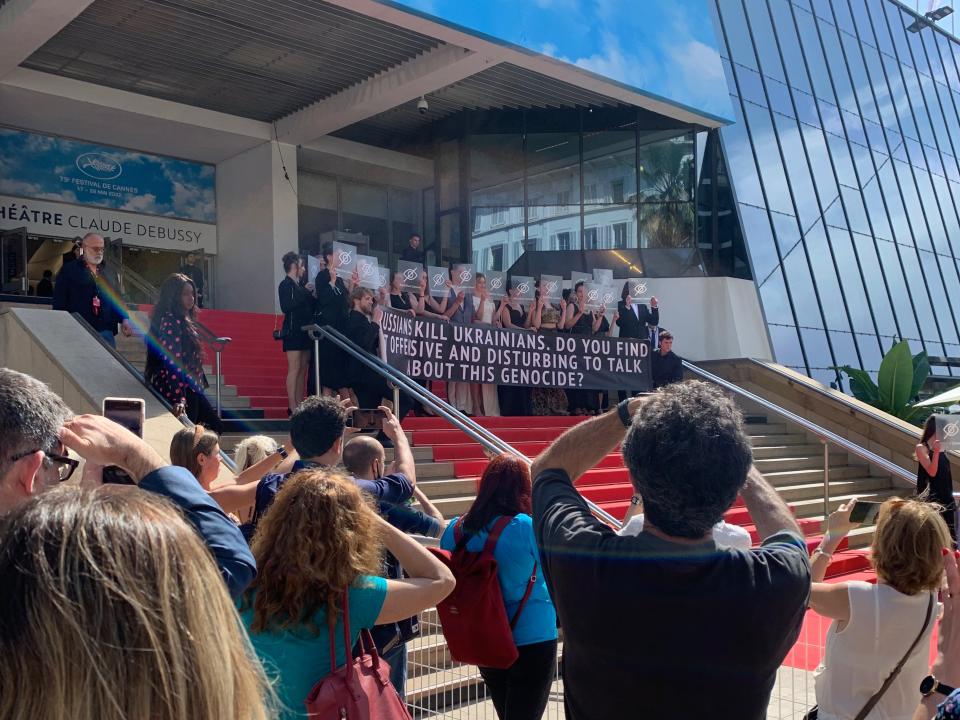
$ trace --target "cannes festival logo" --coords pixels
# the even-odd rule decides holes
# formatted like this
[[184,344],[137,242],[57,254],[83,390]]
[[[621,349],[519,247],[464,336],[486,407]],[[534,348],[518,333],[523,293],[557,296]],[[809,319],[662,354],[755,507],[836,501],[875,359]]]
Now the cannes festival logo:
[[956,422],[952,422],[944,425],[943,428],[943,434],[944,438],[952,438],[956,436],[960,431],[960,425]]
[[101,153],[86,153],[77,157],[76,164],[79,170],[89,177],[99,180],[108,180],[116,178],[120,176],[122,172],[122,167],[120,163]]

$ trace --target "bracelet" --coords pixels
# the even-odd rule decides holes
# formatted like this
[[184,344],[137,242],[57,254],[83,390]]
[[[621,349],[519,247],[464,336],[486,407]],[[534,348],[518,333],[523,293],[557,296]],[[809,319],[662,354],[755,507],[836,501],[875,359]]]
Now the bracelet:
[[818,546],[813,552],[811,558],[817,555],[821,555],[831,561],[833,557],[833,553],[828,553],[822,550],[822,548]]
[[281,458],[283,460],[287,459],[288,455],[288,454],[284,447],[280,446],[277,450],[276,452]]
[[630,500],[630,504],[634,506],[640,506],[642,503],[642,497],[638,495],[633,495]]

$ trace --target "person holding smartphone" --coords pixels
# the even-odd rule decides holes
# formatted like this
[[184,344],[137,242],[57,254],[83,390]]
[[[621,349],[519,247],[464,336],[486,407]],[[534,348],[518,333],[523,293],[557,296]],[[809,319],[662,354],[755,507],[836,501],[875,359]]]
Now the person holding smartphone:
[[934,506],[916,499],[891,498],[880,504],[871,550],[871,562],[877,573],[877,584],[861,581],[823,583],[830,562],[847,534],[860,524],[850,519],[858,502],[851,499],[828,517],[823,540],[812,556],[810,608],[833,622],[827,635],[825,654],[815,674],[818,717],[853,720],[865,709],[870,709],[869,717],[909,718],[917,705],[917,688],[927,672],[931,636],[936,618],[936,593],[942,583],[945,553],[952,544],[948,529]]
[[916,445],[915,453],[918,461],[917,482],[917,495],[941,506],[941,514],[948,528],[954,544],[956,543],[956,505],[953,495],[953,485],[949,459],[941,449],[940,441],[936,434],[936,418],[932,415],[926,420],[920,443]]

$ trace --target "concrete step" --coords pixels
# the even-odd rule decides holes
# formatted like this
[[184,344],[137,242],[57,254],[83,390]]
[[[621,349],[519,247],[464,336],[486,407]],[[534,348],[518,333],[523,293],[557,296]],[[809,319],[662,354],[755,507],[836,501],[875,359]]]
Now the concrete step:
[[432,502],[436,503],[440,500],[475,494],[477,489],[477,478],[455,479],[437,479],[425,480],[419,474],[420,470],[418,465],[418,485]]
[[[798,517],[810,517],[814,515],[823,513],[823,486],[822,481],[782,486],[776,488],[778,493],[790,506],[795,508]],[[873,495],[885,490],[892,492],[889,478],[861,477],[854,476],[843,480],[831,480],[830,484],[831,498],[841,498],[846,496]],[[841,501],[836,501],[831,508],[835,509]],[[810,501],[804,504],[800,501]]]
[[[902,494],[900,490],[891,486],[889,482],[885,484],[863,482],[858,484],[845,486],[845,483],[830,484],[831,494],[829,505],[831,513],[842,504],[856,497],[868,500],[882,501],[888,498],[898,496]],[[821,484],[821,493],[816,496],[791,502],[791,506],[794,510],[797,517],[816,517],[823,520],[824,506]],[[876,479],[870,477],[871,481]]]
[[[251,403],[248,397],[226,395],[221,393],[221,406],[224,408],[241,408],[246,409],[251,407]],[[216,391],[209,388],[205,394],[211,405],[216,407]]]
[[791,432],[779,434],[763,432],[751,432],[749,435],[751,444],[754,448],[771,446],[794,445],[808,445],[810,441],[805,433]]

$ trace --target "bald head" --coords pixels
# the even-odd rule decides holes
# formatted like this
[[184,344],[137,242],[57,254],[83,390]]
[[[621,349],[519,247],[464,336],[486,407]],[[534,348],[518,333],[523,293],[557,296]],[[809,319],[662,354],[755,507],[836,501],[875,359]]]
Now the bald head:
[[102,262],[104,254],[105,242],[104,238],[100,235],[95,233],[89,233],[83,237],[81,242],[82,256],[85,262],[91,265],[98,265]]
[[383,446],[371,436],[358,435],[345,444],[342,455],[342,461],[346,469],[356,478],[371,480],[375,479],[383,474],[384,462],[385,455]]

